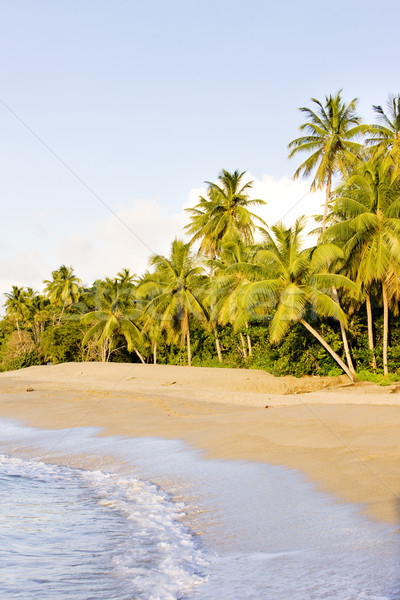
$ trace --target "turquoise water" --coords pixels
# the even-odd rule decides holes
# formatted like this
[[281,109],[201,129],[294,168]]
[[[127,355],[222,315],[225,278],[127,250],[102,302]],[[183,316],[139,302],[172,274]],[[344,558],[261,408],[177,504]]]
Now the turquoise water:
[[[267,465],[233,461],[203,460],[201,454],[190,450],[180,440],[99,438],[95,429],[47,432],[23,427],[15,423],[0,421],[0,429],[3,451],[13,449],[13,456],[4,455],[0,461],[0,598],[46,599],[217,600],[400,600],[399,537],[396,527],[374,522],[360,514],[358,507],[335,502],[329,495],[318,491],[297,472]],[[86,452],[98,466],[105,454],[124,464],[123,468],[83,470],[59,465],[63,455],[73,454]]]

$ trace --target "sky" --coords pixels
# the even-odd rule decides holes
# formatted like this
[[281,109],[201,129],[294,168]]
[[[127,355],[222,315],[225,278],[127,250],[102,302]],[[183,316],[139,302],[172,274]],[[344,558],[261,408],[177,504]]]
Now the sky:
[[371,0],[339,0],[335,2],[247,0],[146,0],[79,0],[0,0],[0,191],[2,223],[0,241],[0,305],[13,285],[30,286],[41,292],[44,282],[62,263],[72,267],[87,286],[97,278],[113,277],[124,267],[139,275],[146,270],[151,253],[168,254],[173,238],[182,236],[189,217],[185,210],[207,191],[206,181],[216,181],[222,169],[245,171],[254,184],[252,194],[268,203],[255,211],[270,225],[281,219],[289,226],[299,214],[320,214],[323,193],[309,194],[310,180],[292,180],[300,160],[288,160],[288,143],[297,136],[302,117],[298,109],[341,89],[345,100],[359,98],[358,112],[366,123],[374,120],[372,104],[384,104],[389,94],[400,93],[398,74],[398,1],[388,0],[379,6]]

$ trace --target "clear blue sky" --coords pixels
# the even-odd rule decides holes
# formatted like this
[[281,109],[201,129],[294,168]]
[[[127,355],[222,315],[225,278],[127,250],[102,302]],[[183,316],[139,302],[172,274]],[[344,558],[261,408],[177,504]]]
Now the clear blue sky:
[[[216,178],[221,168],[249,170],[255,178],[292,176],[297,163],[287,161],[287,143],[297,135],[301,117],[297,107],[310,104],[310,97],[321,98],[342,88],[345,99],[360,98],[359,112],[367,122],[372,119],[371,104],[384,104],[389,93],[399,93],[398,40],[399,3],[391,0],[381,4],[367,0],[286,2],[219,0],[140,1],[67,0],[1,1],[0,38],[1,99],[113,209],[122,215],[134,200],[155,200],[163,216],[181,213],[190,190]],[[72,264],[85,279],[96,276],[94,266],[85,266],[85,244],[100,247],[104,228],[112,228],[107,237],[118,236],[118,228],[105,209],[4,105],[0,103],[0,193],[2,213],[0,292],[13,283],[34,285],[62,263]],[[140,252],[135,245],[123,265],[136,270],[134,254]],[[138,234],[148,235],[144,224]]]

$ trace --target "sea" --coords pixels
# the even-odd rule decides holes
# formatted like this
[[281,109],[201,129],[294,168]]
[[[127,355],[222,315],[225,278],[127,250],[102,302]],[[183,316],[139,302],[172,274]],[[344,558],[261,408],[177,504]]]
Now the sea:
[[320,490],[297,471],[259,463],[207,459],[203,453],[189,448],[181,441],[150,438],[105,437],[95,427],[48,431],[32,428],[15,421],[0,419],[0,599],[5,600],[246,600],[400,600],[400,538],[397,526],[374,521],[362,513],[362,506],[343,503]]

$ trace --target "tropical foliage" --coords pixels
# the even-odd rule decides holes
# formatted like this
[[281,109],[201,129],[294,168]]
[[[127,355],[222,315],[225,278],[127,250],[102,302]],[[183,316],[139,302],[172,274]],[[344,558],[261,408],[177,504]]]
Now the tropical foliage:
[[252,197],[252,183],[245,172],[222,170],[216,182],[208,182],[207,194],[190,210],[186,229],[191,241],[173,240],[169,255],[153,254],[146,274],[135,276],[125,267],[112,279],[96,280],[90,288],[84,286],[71,267],[61,266],[44,283],[43,293],[16,285],[5,296],[5,315],[0,321],[0,370],[10,369],[49,362],[96,360],[261,368],[277,375],[292,374],[347,375],[351,380],[371,378],[387,383],[400,376],[400,177],[399,160],[400,96],[391,96],[386,111],[379,105],[374,107],[379,122],[368,125],[356,114],[356,99],[346,104],[340,91],[322,101],[312,99],[315,108],[300,108],[307,120],[299,127],[303,135],[289,143],[290,158],[306,152],[308,158],[295,170],[294,177],[312,174],[311,189],[326,187],[326,202],[319,220],[318,242],[307,240],[304,217],[291,224],[266,224],[254,210],[266,202]]

